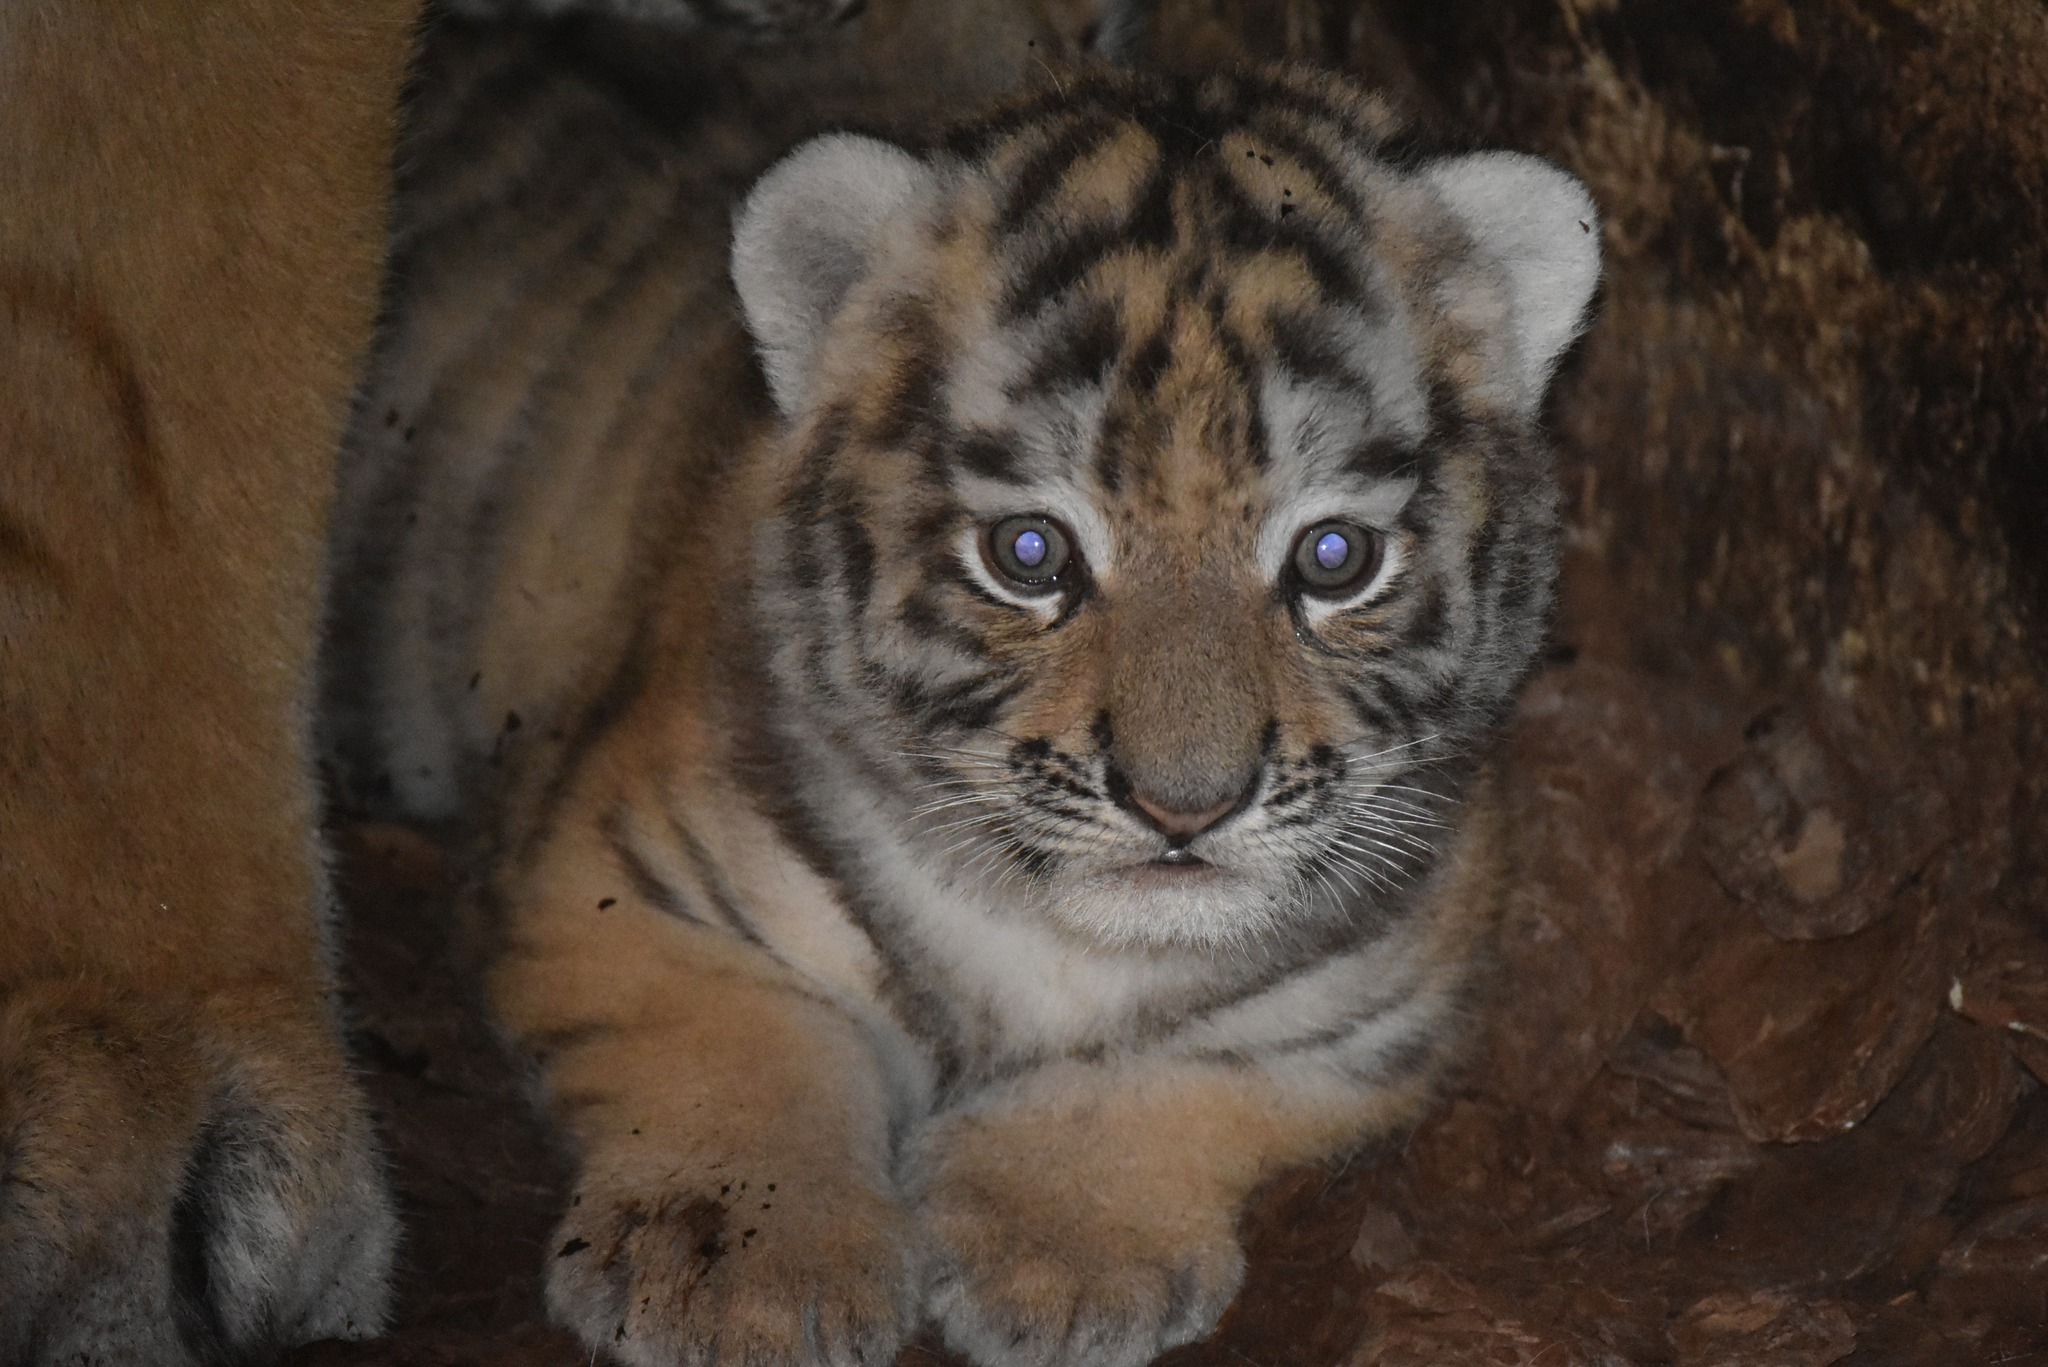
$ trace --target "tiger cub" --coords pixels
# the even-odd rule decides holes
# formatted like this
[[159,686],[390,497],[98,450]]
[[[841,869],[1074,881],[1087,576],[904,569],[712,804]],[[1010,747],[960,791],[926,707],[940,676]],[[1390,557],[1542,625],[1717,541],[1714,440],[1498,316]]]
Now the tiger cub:
[[[1136,1364],[1210,1330],[1243,1278],[1234,1220],[1251,1189],[1284,1166],[1335,1154],[1414,1116],[1455,1041],[1501,873],[1484,753],[1541,641],[1554,573],[1555,476],[1537,417],[1553,365],[1578,332],[1599,272],[1594,208],[1571,176],[1513,153],[1426,157],[1378,97],[1337,76],[1281,67],[1177,79],[1091,70],[915,142],[833,132],[801,145],[740,197],[737,143],[701,132],[670,143],[577,75],[509,83],[484,68],[449,98],[493,107],[518,156],[427,114],[408,165],[388,340],[360,413],[339,574],[354,746],[384,767],[399,805],[431,815],[485,802],[494,832],[473,904],[492,941],[487,991],[506,1036],[529,1055],[578,1172],[547,1268],[550,1310],[594,1349],[631,1363],[875,1364],[927,1321],[980,1364]],[[530,168],[511,193],[479,199],[491,158]]]

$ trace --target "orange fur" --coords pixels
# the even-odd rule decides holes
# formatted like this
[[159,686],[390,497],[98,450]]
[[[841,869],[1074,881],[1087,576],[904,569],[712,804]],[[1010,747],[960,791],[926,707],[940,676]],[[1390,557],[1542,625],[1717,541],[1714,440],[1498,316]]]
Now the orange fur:
[[[206,5],[33,3],[0,10],[0,545],[0,972],[0,1361],[41,1361],[72,1350],[179,1362],[189,1350],[174,1325],[183,1288],[165,1266],[178,1196],[197,1193],[197,1155],[224,1125],[277,1138],[276,1170],[248,1178],[282,1203],[274,1280],[238,1288],[246,1302],[188,1310],[234,1348],[376,1326],[391,1232],[366,1122],[332,1028],[304,718],[331,453],[374,305],[393,108],[411,33],[408,1]],[[202,1192],[188,1211],[209,1254],[242,1235]],[[345,1225],[353,1253],[325,1242]],[[292,1280],[333,1273],[331,1290]]]

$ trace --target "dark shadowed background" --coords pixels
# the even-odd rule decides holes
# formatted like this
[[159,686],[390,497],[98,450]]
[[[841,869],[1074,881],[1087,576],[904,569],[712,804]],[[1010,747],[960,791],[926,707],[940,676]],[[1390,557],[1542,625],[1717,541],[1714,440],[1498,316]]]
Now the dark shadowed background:
[[[1435,4],[1164,0],[1162,56],[1199,65],[1241,54],[1302,56],[1365,73],[1447,128],[1554,158],[1586,179],[1607,220],[1603,312],[1553,402],[1568,507],[1564,594],[1549,662],[1527,691],[1508,749],[1520,858],[1485,1039],[1443,1105],[1405,1141],[1276,1182],[1246,1217],[1252,1278],[1213,1340],[1169,1355],[1171,1367],[1524,1367],[2048,1364],[2048,725],[2041,705],[2043,624],[2048,624],[2048,9],[2036,0],[1441,0]],[[358,1052],[379,1105],[410,1219],[402,1328],[381,1343],[307,1350],[304,1364],[574,1364],[585,1355],[539,1325],[538,1284],[561,1181],[510,1071],[463,1005],[438,909],[447,895],[441,850],[423,833],[341,822]]]

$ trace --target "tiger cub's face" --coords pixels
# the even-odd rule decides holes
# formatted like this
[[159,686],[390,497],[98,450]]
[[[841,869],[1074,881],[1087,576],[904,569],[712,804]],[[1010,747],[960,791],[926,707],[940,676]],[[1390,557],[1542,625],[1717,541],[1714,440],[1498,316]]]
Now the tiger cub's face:
[[780,686],[817,742],[841,751],[942,875],[1003,890],[1075,933],[1112,945],[1226,945],[1384,902],[1431,864],[1446,833],[1459,774],[1503,713],[1539,642],[1553,578],[1553,476],[1533,421],[1554,359],[1576,333],[1598,271],[1592,208],[1578,182],[1541,162],[1499,153],[1398,165],[1383,152],[1397,126],[1373,99],[1334,77],[1270,72],[1216,77],[1192,88],[1105,75],[963,130],[924,154],[843,135],[810,144],[768,175],[739,217],[734,274],[787,427],[784,499],[757,561],[760,604]]

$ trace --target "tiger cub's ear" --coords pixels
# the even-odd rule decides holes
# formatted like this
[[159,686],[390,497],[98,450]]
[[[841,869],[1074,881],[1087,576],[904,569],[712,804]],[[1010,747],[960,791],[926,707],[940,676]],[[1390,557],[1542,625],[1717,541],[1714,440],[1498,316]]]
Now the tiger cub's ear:
[[834,133],[808,142],[773,167],[750,193],[735,217],[731,272],[776,405],[786,417],[800,408],[812,377],[819,340],[855,284],[868,272],[892,218],[930,193],[936,179],[933,169],[899,147],[869,137]]
[[1424,169],[1424,174],[1481,249],[1504,269],[1509,287],[1518,368],[1526,403],[1532,411],[1542,400],[1549,376],[1559,357],[1587,324],[1587,308],[1600,274],[1600,232],[1596,209],[1585,187],[1575,177],[1538,158],[1509,152],[1486,152],[1452,158]]

